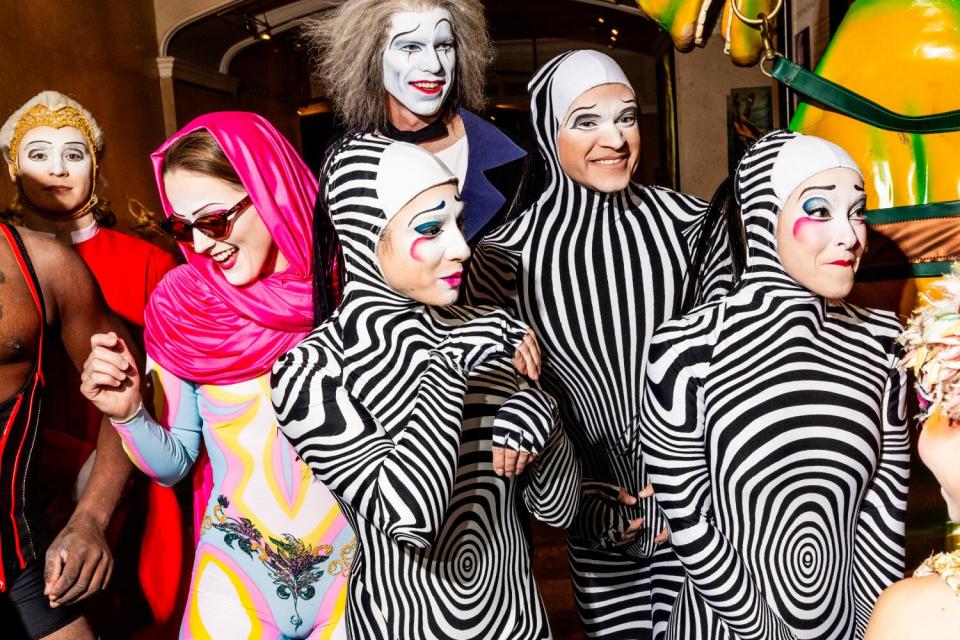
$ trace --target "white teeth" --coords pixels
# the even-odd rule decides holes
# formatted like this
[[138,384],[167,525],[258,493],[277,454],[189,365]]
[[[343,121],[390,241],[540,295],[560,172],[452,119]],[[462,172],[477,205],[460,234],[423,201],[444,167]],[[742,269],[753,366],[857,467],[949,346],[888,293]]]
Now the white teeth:
[[624,158],[619,158],[615,159],[603,159],[593,160],[594,163],[607,165],[614,164],[621,162]]
[[239,250],[235,247],[213,255],[211,257],[215,262],[219,263],[223,263],[235,254]]

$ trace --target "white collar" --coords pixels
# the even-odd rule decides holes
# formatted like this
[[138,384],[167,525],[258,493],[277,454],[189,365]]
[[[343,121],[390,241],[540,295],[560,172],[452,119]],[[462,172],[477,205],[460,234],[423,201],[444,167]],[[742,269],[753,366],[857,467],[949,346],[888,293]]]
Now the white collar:
[[[89,226],[79,229],[70,231],[70,245],[76,245],[82,243],[91,239],[98,234],[100,228],[96,221],[93,221]],[[57,234],[37,231],[37,233],[50,238],[55,238]]]

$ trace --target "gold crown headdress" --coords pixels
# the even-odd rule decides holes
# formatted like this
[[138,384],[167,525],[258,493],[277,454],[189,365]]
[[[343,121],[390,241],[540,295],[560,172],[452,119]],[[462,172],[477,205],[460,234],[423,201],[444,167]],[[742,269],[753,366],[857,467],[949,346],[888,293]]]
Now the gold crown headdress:
[[97,152],[94,132],[89,120],[79,111],[70,105],[62,105],[53,110],[42,104],[37,104],[25,113],[16,123],[10,146],[9,154],[14,173],[18,176],[18,150],[24,136],[31,130],[37,127],[46,126],[56,129],[67,127],[73,127],[79,130],[86,139],[93,161],[94,176],[96,175],[97,161]]

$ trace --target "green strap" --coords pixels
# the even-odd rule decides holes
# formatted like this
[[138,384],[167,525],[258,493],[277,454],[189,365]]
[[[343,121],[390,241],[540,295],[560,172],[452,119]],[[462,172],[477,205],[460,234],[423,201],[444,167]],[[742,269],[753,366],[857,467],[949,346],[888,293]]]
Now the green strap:
[[771,72],[773,77],[792,89],[830,109],[865,123],[883,129],[906,133],[922,134],[960,132],[960,110],[922,116],[907,116],[890,111],[882,106],[831,81],[816,75],[780,55]]
[[954,262],[950,261],[934,261],[936,262],[906,263],[901,265],[878,267],[862,267],[855,276],[856,282],[872,282],[915,278],[940,277],[951,272]]
[[867,222],[872,225],[886,224],[913,221],[956,217],[960,216],[960,200],[894,207],[867,211]]

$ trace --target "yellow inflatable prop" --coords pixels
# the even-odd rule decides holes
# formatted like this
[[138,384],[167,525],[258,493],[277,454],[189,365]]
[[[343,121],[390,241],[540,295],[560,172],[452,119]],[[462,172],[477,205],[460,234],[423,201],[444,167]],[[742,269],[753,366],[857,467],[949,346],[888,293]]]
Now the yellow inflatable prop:
[[670,35],[676,47],[681,51],[689,51],[695,46],[703,47],[713,29],[716,18],[720,13],[720,31],[725,43],[725,49],[735,64],[743,66],[753,65],[758,61],[763,49],[759,31],[738,19],[731,7],[731,1],[735,1],[741,13],[751,18],[761,14],[772,15],[782,3],[778,0],[637,0],[638,5],[645,15],[658,24]]
[[[906,133],[881,129],[840,114],[801,103],[790,129],[826,138],[846,148],[865,172],[871,230],[870,244],[855,297],[859,303],[896,310],[906,314],[917,305],[917,296],[938,276],[949,271],[950,262],[960,259],[960,202],[960,149],[960,133]],[[960,109],[960,2],[956,0],[857,0],[850,8],[815,73],[890,110],[908,116],[922,116]]]

